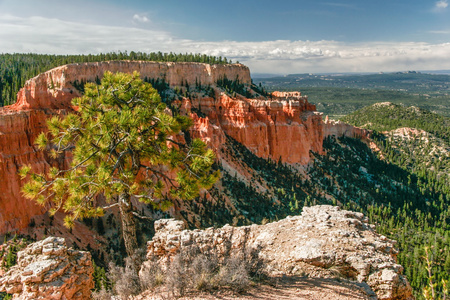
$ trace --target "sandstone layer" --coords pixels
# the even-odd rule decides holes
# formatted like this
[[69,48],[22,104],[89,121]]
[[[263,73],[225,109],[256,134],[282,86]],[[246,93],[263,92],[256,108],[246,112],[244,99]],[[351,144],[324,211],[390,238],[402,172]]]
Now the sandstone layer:
[[87,252],[74,250],[67,247],[63,238],[48,237],[44,240],[29,245],[23,250],[18,252],[17,259],[17,265],[13,266],[4,276],[0,278],[0,292],[5,292],[13,295],[13,299],[29,300],[42,299],[51,299],[55,300],[70,299],[77,299],[82,300],[90,298],[91,290],[94,286],[92,274],[93,274],[93,267],[91,259],[91,254]]
[[363,214],[347,211],[331,206],[305,207],[301,216],[292,217],[273,223],[240,227],[225,226],[221,228],[209,228],[205,230],[185,230],[183,222],[172,219],[158,220],[155,224],[156,235],[148,244],[148,259],[157,259],[163,266],[182,250],[192,247],[204,254],[213,255],[220,260],[234,253],[245,251],[253,251],[263,261],[269,274],[276,275],[305,275],[322,278],[344,277],[367,285],[369,292],[375,294],[380,299],[412,299],[412,290],[406,278],[402,273],[403,267],[396,262],[395,241],[389,239],[376,233]]

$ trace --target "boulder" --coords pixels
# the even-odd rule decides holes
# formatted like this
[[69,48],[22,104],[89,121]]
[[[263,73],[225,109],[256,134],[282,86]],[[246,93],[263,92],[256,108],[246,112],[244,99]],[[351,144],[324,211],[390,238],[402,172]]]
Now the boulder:
[[49,237],[44,240],[29,245],[23,250],[18,252],[17,259],[17,264],[9,269],[4,276],[0,278],[0,292],[5,292],[13,295],[13,299],[29,300],[34,299],[50,299],[54,300],[65,299],[90,299],[91,290],[94,286],[93,279],[93,266],[90,252],[78,251],[67,247],[64,238]]

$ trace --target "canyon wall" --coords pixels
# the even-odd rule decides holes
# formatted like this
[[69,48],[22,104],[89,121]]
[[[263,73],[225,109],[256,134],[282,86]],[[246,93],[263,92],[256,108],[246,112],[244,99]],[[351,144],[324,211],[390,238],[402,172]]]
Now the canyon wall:
[[50,165],[58,162],[50,160],[43,151],[38,151],[34,145],[34,141],[40,132],[46,129],[46,120],[57,112],[43,109],[35,110],[18,111],[7,108],[0,108],[0,233],[11,231],[18,228],[23,228],[27,226],[30,221],[30,216],[42,214],[46,209],[34,203],[23,198],[20,191],[21,183],[20,177],[17,172],[21,167],[27,164],[32,166],[33,170],[40,173],[48,171]]
[[190,115],[194,120],[192,135],[203,139],[220,154],[219,150],[225,143],[227,134],[241,143],[258,156],[292,164],[309,164],[311,151],[321,154],[323,138],[333,132],[332,125],[323,125],[322,117],[300,92],[287,93],[275,92],[270,99],[249,99],[238,95],[232,98],[214,85],[219,78],[239,79],[241,83],[252,84],[248,67],[239,64],[227,65],[210,65],[198,63],[171,63],[115,61],[110,62],[75,64],[62,66],[43,73],[27,81],[18,94],[16,103],[8,107],[0,108],[0,234],[27,227],[32,217],[44,213],[45,209],[23,198],[20,193],[21,181],[17,173],[22,166],[29,164],[34,172],[46,172],[51,165],[62,167],[68,163],[68,159],[53,160],[35,147],[34,142],[38,134],[46,128],[46,120],[54,114],[65,114],[73,109],[69,102],[80,93],[74,86],[75,82],[95,81],[101,78],[105,71],[118,72],[127,72],[140,71],[141,77],[156,78],[163,78],[172,86],[200,83],[213,86],[215,97],[211,97],[200,94],[180,101],[181,110]]
[[86,82],[101,79],[105,71],[118,72],[129,72],[138,71],[143,78],[164,78],[171,86],[200,83],[213,85],[219,78],[239,79],[242,83],[251,84],[250,72],[247,67],[239,64],[227,65],[212,65],[195,63],[110,61],[110,62],[71,64],[55,68],[28,80],[18,94],[16,103],[10,106],[0,108],[0,234],[17,231],[28,226],[33,216],[44,214],[47,209],[25,199],[21,194],[20,189],[22,183],[18,174],[18,170],[25,165],[31,165],[33,171],[37,173],[47,172],[51,166],[63,167],[67,160],[53,160],[35,146],[34,142],[39,133],[46,129],[46,120],[55,114],[65,114],[72,110],[71,100],[80,95],[78,90],[74,87],[73,82]]
[[79,93],[72,83],[79,82],[93,82],[103,77],[103,73],[107,71],[131,73],[138,70],[142,78],[164,78],[167,83],[171,86],[177,86],[186,84],[193,85],[200,83],[203,85],[214,85],[218,79],[226,77],[231,80],[239,79],[241,83],[247,84],[251,84],[250,72],[248,67],[240,64],[212,65],[200,63],[188,63],[133,61],[111,61],[106,62],[71,64],[58,67],[41,74],[27,81],[24,87],[19,91],[16,104],[12,106],[17,109],[43,108],[65,108],[70,105],[71,98],[79,96]]
[[[223,93],[215,99],[210,98],[192,99],[186,100],[183,107],[187,109],[195,107],[208,117],[200,121],[205,131],[214,132],[206,127],[206,122],[212,127],[217,126],[226,134],[245,146],[257,156],[292,164],[307,164],[310,159],[310,151],[322,154],[322,143],[323,139],[321,114],[315,112],[315,106],[309,103],[305,97],[298,96],[282,97],[275,97],[270,100],[262,100],[242,98],[232,98]],[[224,138],[218,138],[210,145],[217,149],[224,142]],[[214,136],[221,136],[219,132]]]

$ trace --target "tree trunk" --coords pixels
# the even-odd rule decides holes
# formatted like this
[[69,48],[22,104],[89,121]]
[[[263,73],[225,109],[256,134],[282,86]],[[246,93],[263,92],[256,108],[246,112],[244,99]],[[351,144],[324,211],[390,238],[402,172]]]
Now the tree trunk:
[[122,193],[119,197],[119,204],[121,216],[122,224],[122,233],[127,254],[130,258],[134,253],[136,249],[137,251],[138,246],[136,234],[136,224],[134,219],[131,201],[129,193]]

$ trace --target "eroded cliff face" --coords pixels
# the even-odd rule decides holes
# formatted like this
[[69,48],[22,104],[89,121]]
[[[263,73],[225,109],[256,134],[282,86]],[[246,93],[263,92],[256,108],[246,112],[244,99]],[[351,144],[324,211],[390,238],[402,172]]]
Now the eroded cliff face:
[[[229,65],[212,65],[197,63],[175,63],[112,61],[113,62],[90,63],[65,65],[48,71],[28,80],[23,88],[19,91],[16,104],[0,109],[0,234],[16,231],[27,227],[33,216],[44,214],[47,209],[25,199],[21,194],[20,189],[22,184],[17,171],[25,165],[31,165],[33,171],[37,173],[47,172],[51,166],[64,167],[68,162],[67,158],[56,160],[51,159],[43,152],[38,150],[34,143],[39,133],[46,129],[46,120],[54,115],[66,114],[73,110],[71,106],[71,100],[81,94],[74,86],[75,82],[91,82],[101,79],[104,72],[139,72],[143,78],[164,78],[171,86],[200,83],[205,84],[213,84],[220,78],[239,79],[241,83],[251,84],[249,69],[245,66],[239,64]],[[198,118],[198,124],[206,121]],[[213,132],[208,132],[208,136],[215,136]]]
[[[305,97],[298,96],[282,97],[274,97],[270,100],[265,100],[241,98],[231,98],[222,92],[218,98],[186,99],[182,106],[189,111],[192,106],[197,108],[208,117],[204,118],[193,117],[197,124],[193,131],[202,128],[201,132],[213,133],[213,137],[204,133],[199,135],[209,141],[214,148],[218,148],[225,142],[220,130],[245,146],[257,156],[292,164],[307,164],[310,160],[310,151],[322,154],[322,144],[323,138],[321,114],[315,112],[315,106],[309,103]],[[218,132],[214,133],[219,128]]]
[[27,164],[32,166],[33,170],[40,173],[47,171],[51,163],[59,163],[48,159],[43,151],[38,151],[34,145],[34,141],[39,133],[46,129],[46,120],[57,112],[43,109],[37,110],[20,111],[4,108],[0,110],[0,221],[0,232],[2,233],[25,227],[29,224],[31,216],[42,214],[46,209],[23,198],[20,191],[21,181],[17,171],[22,167]]
[[115,61],[111,62],[75,64],[58,67],[29,80],[18,94],[17,103],[0,109],[0,234],[27,227],[33,216],[42,214],[45,209],[22,197],[20,192],[21,182],[17,172],[23,165],[30,164],[34,172],[46,172],[51,165],[61,167],[68,163],[69,158],[52,160],[34,146],[35,139],[46,127],[46,120],[56,114],[65,114],[72,110],[71,100],[80,95],[75,86],[81,82],[95,81],[102,78],[104,71],[119,72],[129,72],[138,71],[143,78],[163,78],[173,87],[187,84],[193,86],[200,84],[213,86],[215,97],[200,94],[180,101],[180,110],[190,115],[195,120],[191,132],[194,137],[200,137],[216,150],[218,157],[228,135],[260,157],[292,164],[304,165],[310,162],[310,151],[321,154],[323,138],[333,130],[324,130],[321,114],[315,112],[315,106],[309,103],[299,92],[287,93],[275,92],[270,100],[260,97],[249,99],[239,95],[232,98],[215,85],[218,79],[226,77],[233,80],[238,79],[242,83],[250,85],[251,81],[249,69],[241,64],[225,65],[210,65],[198,63],[171,63]]
[[46,108],[67,108],[70,104],[71,99],[80,95],[77,89],[75,88],[74,83],[91,82],[101,79],[105,71],[131,73],[138,70],[142,78],[159,78],[164,79],[171,86],[178,86],[186,84],[191,85],[199,84],[208,85],[214,85],[218,79],[226,77],[231,80],[239,79],[240,83],[251,84],[250,70],[242,64],[214,65],[199,63],[148,62],[144,61],[110,61],[108,62],[88,63],[64,65],[53,69],[39,75],[26,82],[24,87],[19,91],[16,104],[12,105],[15,109]]
[[20,231],[36,239],[41,239],[50,234],[59,234],[65,236],[70,244],[76,243],[81,247],[85,247],[89,244],[96,250],[99,246],[99,241],[103,242],[103,238],[94,235],[94,233],[81,223],[77,223],[72,231],[63,226],[64,214],[58,213],[52,218],[42,215],[49,209],[38,205],[33,201],[29,201],[22,196],[21,191],[22,182],[18,173],[19,169],[25,165],[30,165],[35,173],[46,173],[52,165],[61,169],[69,167],[70,156],[53,159],[44,152],[38,150],[34,143],[40,132],[46,130],[46,120],[56,114],[61,115],[67,114],[68,110],[62,109],[58,110],[45,108],[25,110],[16,110],[9,107],[0,108],[0,235],[10,232],[14,233]]

